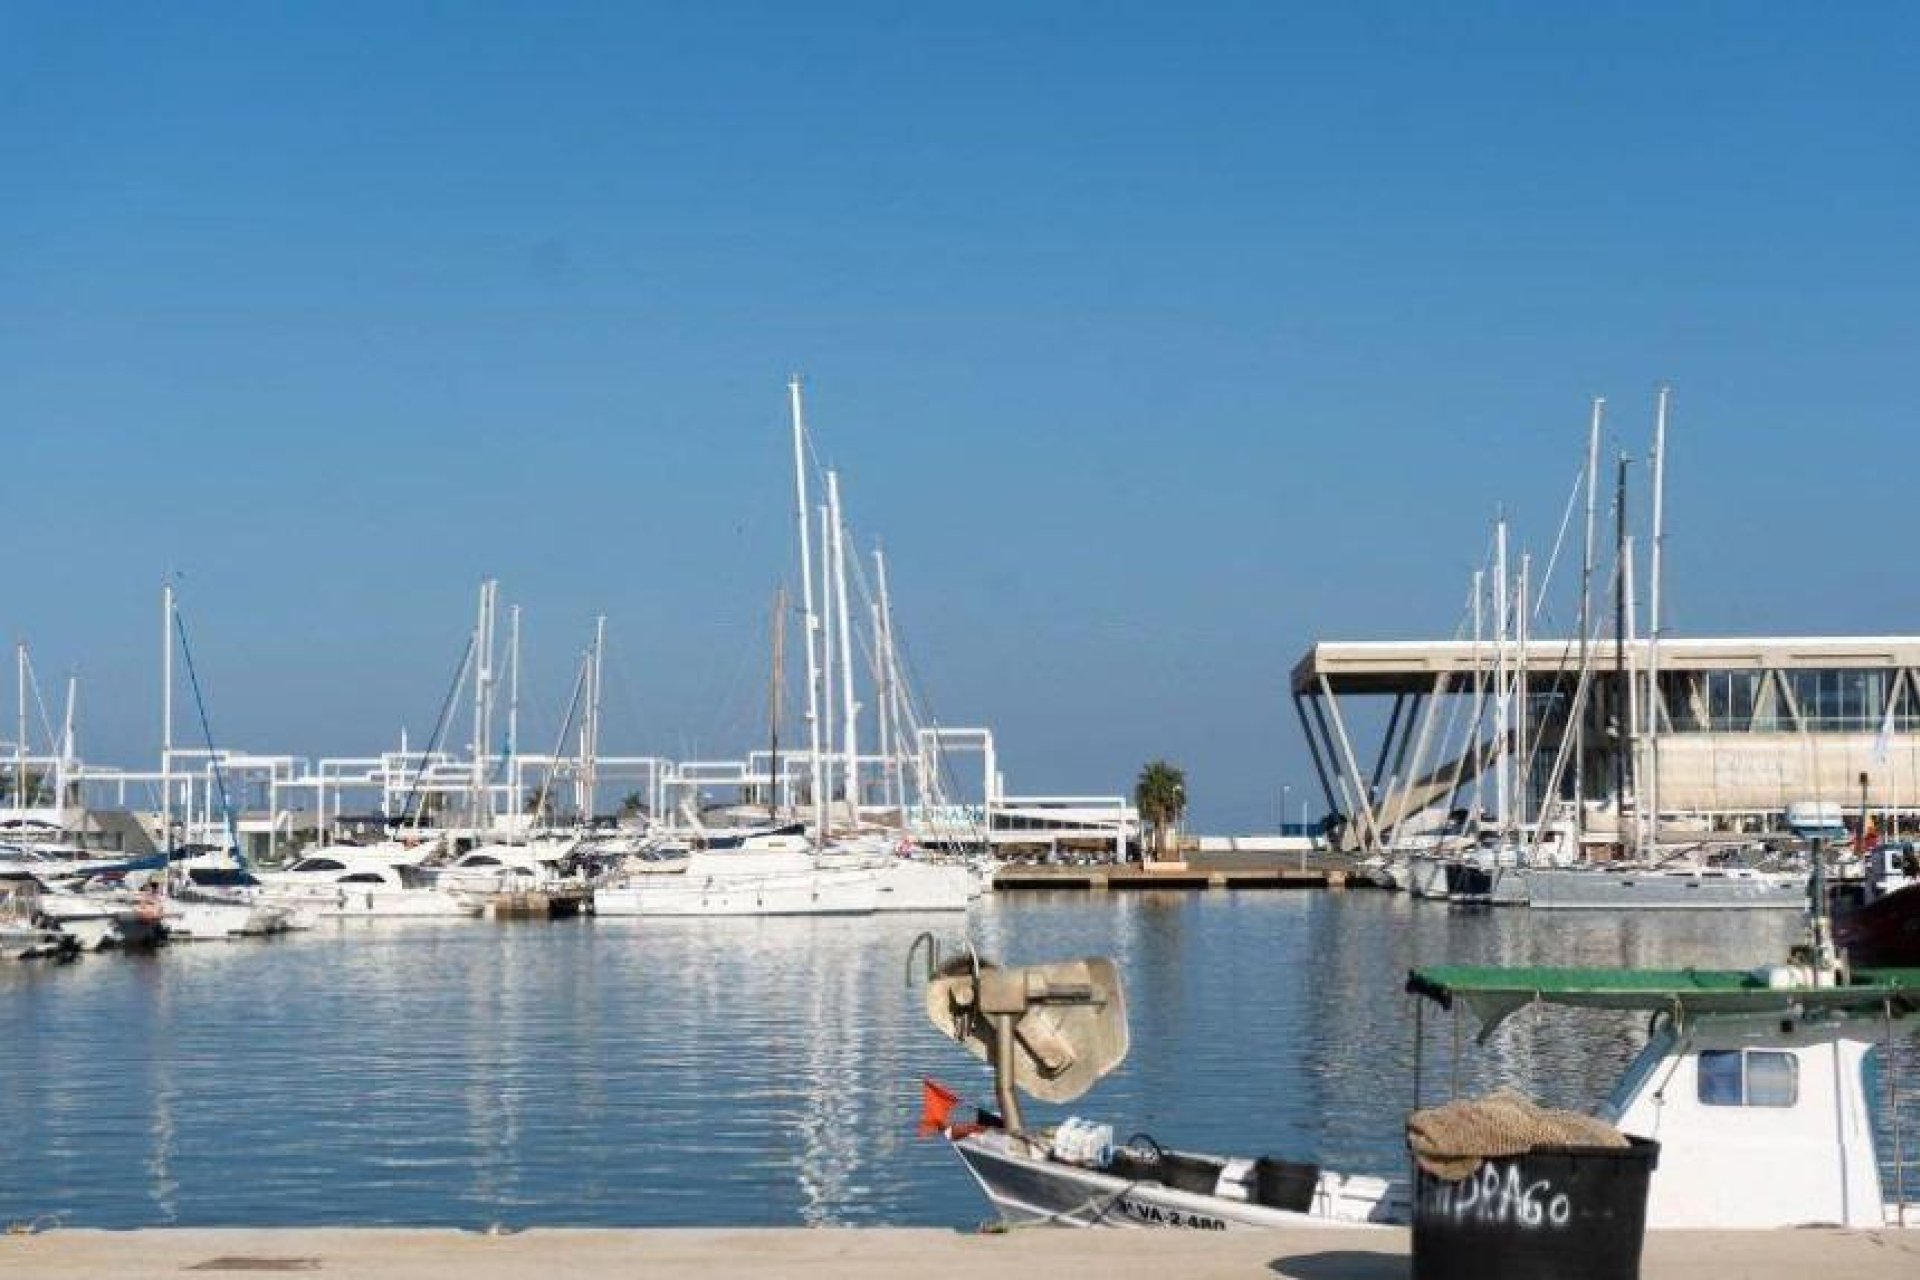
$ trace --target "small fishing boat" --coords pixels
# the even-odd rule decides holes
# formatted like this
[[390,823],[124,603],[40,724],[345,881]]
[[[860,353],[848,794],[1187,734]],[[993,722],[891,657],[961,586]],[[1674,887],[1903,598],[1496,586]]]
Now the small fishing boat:
[[996,1210],[1008,1221],[1092,1227],[1159,1227],[1207,1230],[1312,1226],[1361,1228],[1407,1221],[1410,1209],[1405,1182],[1325,1171],[1313,1164],[1269,1157],[1226,1157],[1166,1149],[1144,1134],[1115,1147],[1110,1127],[1074,1118],[1050,1129],[1029,1129],[1022,1120],[1019,1093],[1047,1102],[1073,1102],[1123,1061],[1129,1048],[1124,996],[1113,961],[1101,958],[1004,969],[967,954],[939,966],[930,935],[922,935],[929,948],[926,1008],[933,1025],[993,1065],[996,1109],[978,1108],[970,1120],[956,1120],[959,1096],[936,1081],[924,1081],[923,1134],[942,1134]]

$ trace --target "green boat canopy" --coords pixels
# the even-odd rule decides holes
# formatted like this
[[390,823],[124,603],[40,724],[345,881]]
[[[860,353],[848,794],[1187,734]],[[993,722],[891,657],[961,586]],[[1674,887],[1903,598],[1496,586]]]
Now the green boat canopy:
[[1668,1011],[1676,1016],[1746,1013],[1792,1013],[1818,1009],[1890,1011],[1897,1017],[1920,1012],[1920,969],[1868,969],[1852,971],[1845,986],[1782,985],[1783,980],[1805,973],[1784,968],[1747,970],[1676,969],[1672,970],[1462,966],[1438,966],[1410,970],[1405,990],[1449,1008],[1459,999],[1482,1021],[1482,1040],[1507,1016],[1532,1003],[1612,1010]]

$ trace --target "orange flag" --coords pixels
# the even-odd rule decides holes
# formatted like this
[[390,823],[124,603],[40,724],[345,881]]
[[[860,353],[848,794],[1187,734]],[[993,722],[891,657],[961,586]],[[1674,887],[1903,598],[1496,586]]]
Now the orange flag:
[[917,1133],[921,1138],[941,1133],[946,1130],[951,1112],[960,1101],[959,1095],[930,1078],[922,1078],[922,1111]]

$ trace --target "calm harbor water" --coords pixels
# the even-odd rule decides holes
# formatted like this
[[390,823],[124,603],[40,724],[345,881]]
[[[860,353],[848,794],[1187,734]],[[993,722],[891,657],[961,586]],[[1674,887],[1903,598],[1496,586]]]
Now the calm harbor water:
[[[985,1203],[941,1144],[913,1137],[922,1074],[988,1094],[985,1069],[930,1029],[904,967],[911,939],[929,926],[951,945],[963,935],[959,916],[931,919],[350,923],[274,940],[0,967],[0,1223],[52,1215],[69,1225],[607,1225],[974,1224]],[[1073,1109],[1190,1148],[1294,1155],[1352,1171],[1398,1172],[1401,1120],[1412,1095],[1412,1017],[1401,987],[1407,967],[1428,962],[1748,965],[1779,956],[1798,926],[1791,914],[1550,917],[1521,911],[1467,911],[1376,893],[1005,895],[975,907],[967,926],[982,954],[1016,963],[1106,953],[1121,964],[1133,1024],[1130,1061]],[[1581,1106],[1602,1096],[1641,1040],[1638,1019],[1552,1014],[1516,1019],[1484,1048],[1463,1036],[1461,1087],[1513,1084],[1550,1101]],[[1444,1015],[1429,1017],[1428,1100],[1449,1084],[1452,1033]]]

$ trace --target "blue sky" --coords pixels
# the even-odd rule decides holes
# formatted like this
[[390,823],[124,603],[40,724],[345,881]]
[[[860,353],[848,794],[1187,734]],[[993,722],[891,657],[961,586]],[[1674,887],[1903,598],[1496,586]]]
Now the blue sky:
[[156,743],[157,584],[177,572],[220,738],[309,755],[370,750],[431,721],[485,573],[525,607],[532,704],[552,721],[594,612],[611,616],[608,750],[716,755],[758,741],[768,595],[793,570],[782,383],[803,370],[820,453],[841,468],[856,534],[888,546],[902,631],[940,719],[996,726],[1010,783],[1023,790],[1112,791],[1153,755],[1184,763],[1203,826],[1270,823],[1280,783],[1308,781],[1285,674],[1310,639],[1450,634],[1496,505],[1543,554],[1580,456],[1589,395],[1608,394],[1624,448],[1644,453],[1655,382],[1673,382],[1669,615],[1676,633],[1915,631],[1920,594],[1906,553],[1916,317],[1920,19],[1899,5],[975,5],[951,14],[894,5],[13,5],[0,13],[0,439],[12,455],[0,554],[11,566],[3,620],[49,677],[79,669],[88,756],[137,764]]

